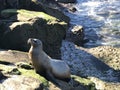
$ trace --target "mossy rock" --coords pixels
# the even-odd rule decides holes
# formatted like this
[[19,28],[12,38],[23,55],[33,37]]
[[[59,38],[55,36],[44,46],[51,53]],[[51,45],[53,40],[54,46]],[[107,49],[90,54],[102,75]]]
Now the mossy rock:
[[10,66],[0,64],[0,68],[4,74],[8,75],[6,76],[13,75],[20,75],[24,76],[31,77],[35,78],[41,81],[41,83],[42,81],[44,85],[47,86],[48,86],[48,81],[43,77],[38,74],[36,74],[35,70],[31,69],[33,70],[21,69],[23,68],[17,68],[16,66],[12,66],[8,65]]
[[0,64],[0,67],[3,72],[3,73],[11,75],[21,75],[21,72],[16,68],[18,67],[13,66],[9,66]]
[[27,63],[23,62],[20,62],[16,63],[16,65],[17,67],[29,70],[33,69],[33,66]]
[[21,75],[29,77],[32,77],[37,79],[41,81],[41,83],[42,81],[44,85],[47,86],[48,86],[48,81],[43,77],[38,74],[35,74],[37,73],[33,70],[28,70],[19,68],[19,70],[21,73]]
[[30,38],[35,38],[40,39],[43,43],[43,47],[46,53],[52,57],[55,58],[60,58],[60,49],[62,41],[65,37],[67,28],[68,28],[68,24],[63,21],[60,20],[54,17],[44,13],[45,12],[40,12],[32,11],[21,9],[20,10],[14,9],[6,9],[8,10],[3,10],[1,13],[2,16],[7,19],[8,18],[9,20],[18,21],[16,22],[7,23],[5,27],[4,26],[4,30],[6,33],[5,32],[2,38],[1,36],[1,41],[0,45],[2,48],[11,49],[19,50],[28,51],[29,47],[30,48],[27,44],[27,40]]
[[[65,90],[72,90],[70,89],[75,90],[96,90],[93,82],[92,82],[88,79],[82,78],[78,76],[73,75],[71,76],[72,78],[73,79],[71,84],[66,82],[60,81],[62,80],[57,80],[60,84],[62,87],[57,87],[52,83],[48,81],[43,77],[36,73],[34,69],[28,70],[29,69],[19,68],[18,67],[9,65],[10,66],[0,64],[0,69],[1,67],[2,73],[3,73],[7,76],[13,77],[11,76],[17,75],[19,78],[20,76],[23,77],[21,76],[27,77],[31,77],[36,79],[40,81],[41,81],[44,86],[45,90],[47,90],[51,88],[53,89],[57,88],[57,90],[62,90],[60,89]],[[15,74],[19,71],[20,74]]]
[[94,83],[90,80],[86,78],[83,78],[79,76],[73,75],[70,76],[75,80],[73,81],[77,81],[78,82],[84,86],[89,90],[96,90],[95,85],[95,83]]
[[[56,18],[44,13],[44,12],[28,11],[30,10],[20,9],[21,10],[15,9],[6,9],[1,11],[1,15],[3,18],[7,18],[14,15],[19,14],[21,15],[19,16],[23,16],[27,18],[26,19],[31,18],[29,19],[36,17],[44,18],[46,20],[58,20]],[[23,20],[25,21],[27,20]],[[19,18],[18,19],[19,21]],[[21,22],[21,19],[20,20]]]

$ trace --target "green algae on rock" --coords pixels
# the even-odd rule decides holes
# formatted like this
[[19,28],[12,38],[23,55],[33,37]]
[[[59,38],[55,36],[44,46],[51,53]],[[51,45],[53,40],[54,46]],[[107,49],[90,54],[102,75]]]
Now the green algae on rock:
[[13,66],[9,66],[0,64],[0,68],[4,74],[11,75],[21,75],[21,73],[18,69],[17,67]]
[[[44,49],[47,54],[54,58],[60,58],[60,49],[62,41],[65,37],[66,35],[66,31],[68,27],[68,24],[63,21],[60,20],[43,12],[39,12],[26,10],[22,9],[16,10],[18,9],[6,9],[1,12],[1,16],[4,17],[5,20],[8,20],[8,22],[5,21],[6,23],[4,27],[2,27],[2,30],[7,33],[2,33],[4,34],[0,36],[2,36],[1,39],[0,47],[2,48],[11,49],[19,50],[28,51],[29,47],[26,42],[27,42],[28,38],[36,38],[40,39],[43,43]],[[13,20],[15,22],[9,22],[9,20]]]
[[41,81],[41,83],[42,81],[44,85],[47,86],[48,86],[48,81],[43,77],[38,74],[35,74],[37,73],[33,70],[28,70],[19,68],[19,69],[21,73],[21,75],[29,77],[32,77],[37,79]]
[[[43,18],[47,21],[49,21],[50,19],[50,21],[54,20],[55,21],[60,21],[60,20],[43,12],[32,11],[23,9],[6,9],[2,11],[1,10],[1,15],[3,18],[7,18],[13,15],[16,15],[17,14],[26,18],[26,19],[29,18],[35,18],[36,17]],[[66,24],[65,22],[61,22],[59,23]],[[21,18],[20,20],[18,16],[18,20],[21,21]],[[25,21],[27,20],[22,19]],[[57,23],[58,23],[59,22],[57,22]]]
[[96,90],[95,85],[95,83],[90,80],[86,78],[83,78],[79,76],[73,75],[70,76],[74,79],[74,80],[78,82],[89,89],[90,90]]
[[48,86],[48,81],[43,77],[38,74],[35,74],[37,73],[33,70],[29,70],[20,68],[18,68],[15,66],[9,66],[0,64],[0,68],[4,74],[8,75],[6,76],[12,75],[16,75],[23,76],[32,77],[37,79],[41,81],[42,81],[45,86]]

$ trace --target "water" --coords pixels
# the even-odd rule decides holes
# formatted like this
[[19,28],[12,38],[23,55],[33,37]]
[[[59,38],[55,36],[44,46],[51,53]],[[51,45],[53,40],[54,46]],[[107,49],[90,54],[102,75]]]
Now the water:
[[82,25],[84,27],[85,33],[85,37],[89,39],[89,42],[85,44],[85,47],[92,47],[102,45],[110,45],[120,47],[120,0],[78,0],[78,2],[75,6],[77,10],[75,13],[67,13],[67,14],[71,19],[71,24],[76,25]]
[[[84,27],[85,33],[85,37],[89,39],[90,41],[84,46],[87,47],[93,47],[101,45],[109,45],[116,46],[120,47],[120,0],[96,0],[79,0],[77,4],[75,6],[77,10],[77,11],[73,13],[71,12],[66,12],[66,13],[71,19],[71,24],[76,25],[81,25]],[[98,90],[107,90],[115,88],[118,88],[117,84],[113,82],[119,82],[119,73],[115,72],[113,69],[105,67],[103,66],[108,66],[100,61],[101,59],[96,58],[97,54],[100,57],[110,57],[110,56],[107,52],[104,52],[104,50],[107,51],[112,50],[111,53],[113,56],[115,60],[113,60],[109,59],[114,62],[113,65],[116,66],[114,63],[116,63],[116,59],[117,60],[119,60],[118,56],[116,52],[110,48],[106,49],[103,47],[102,49],[102,47],[93,49],[97,51],[94,51],[96,55],[92,54],[93,52],[93,50],[90,54],[90,51],[91,49],[80,47],[78,47],[74,44],[66,40],[64,41],[63,41],[61,49],[62,59],[63,60],[68,64],[71,70],[71,73],[80,76],[86,76],[98,79],[93,80],[97,89]],[[117,86],[113,86],[112,84],[113,83]],[[106,55],[104,55],[104,53],[108,54]],[[97,80],[99,79],[100,81]]]

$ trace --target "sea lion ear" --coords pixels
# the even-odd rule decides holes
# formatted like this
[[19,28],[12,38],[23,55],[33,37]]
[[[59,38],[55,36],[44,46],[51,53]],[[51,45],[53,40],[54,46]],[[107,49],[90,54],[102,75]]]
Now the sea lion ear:
[[40,40],[39,39],[39,44],[42,45],[42,41]]

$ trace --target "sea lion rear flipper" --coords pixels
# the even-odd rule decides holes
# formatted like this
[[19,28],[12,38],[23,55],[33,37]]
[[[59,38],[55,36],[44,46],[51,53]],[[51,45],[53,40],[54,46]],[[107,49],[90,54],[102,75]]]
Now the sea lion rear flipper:
[[60,86],[58,82],[57,82],[55,78],[51,73],[52,72],[48,71],[46,73],[46,78],[53,83],[58,86]]

